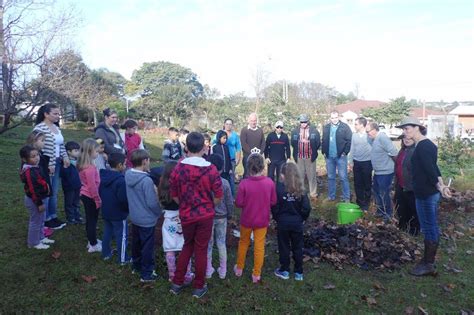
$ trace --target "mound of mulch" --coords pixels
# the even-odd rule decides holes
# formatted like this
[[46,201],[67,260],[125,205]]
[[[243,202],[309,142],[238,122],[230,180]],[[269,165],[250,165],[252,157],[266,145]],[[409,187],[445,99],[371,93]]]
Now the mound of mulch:
[[412,262],[416,260],[416,256],[421,254],[415,242],[405,233],[399,230],[395,225],[381,222],[377,223],[359,220],[356,224],[346,225],[338,225],[326,222],[322,220],[317,220],[306,224],[304,236],[304,260],[316,263],[323,261],[332,264],[338,269],[342,269],[344,265],[354,265],[366,270],[379,269],[386,269],[391,270],[399,268],[404,264]]

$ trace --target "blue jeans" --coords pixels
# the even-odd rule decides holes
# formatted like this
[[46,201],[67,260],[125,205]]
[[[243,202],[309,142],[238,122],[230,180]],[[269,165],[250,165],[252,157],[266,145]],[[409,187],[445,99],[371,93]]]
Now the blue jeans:
[[348,156],[344,155],[338,158],[336,157],[326,157],[326,166],[328,178],[328,198],[333,200],[336,199],[336,167],[339,178],[342,186],[343,196],[343,200],[350,201],[350,189],[347,171],[347,157]]
[[416,197],[416,209],[422,233],[423,233],[426,240],[437,242],[439,241],[439,235],[440,233],[437,219],[438,215],[438,208],[440,196],[439,192],[425,198],[420,198]]
[[132,224],[132,256],[133,268],[136,270],[140,270],[141,277],[146,280],[150,279],[155,268],[155,252],[154,254],[155,227],[143,227]]
[[63,190],[64,194],[64,204],[66,215],[66,216],[68,223],[73,223],[81,218],[80,209],[80,187],[79,189],[67,190]]
[[49,197],[48,206],[46,212],[46,221],[57,218],[57,200],[60,183],[60,176],[61,158],[56,158],[55,169],[54,175],[50,177],[51,181],[51,196]]
[[108,220],[104,219],[104,231],[102,243],[102,257],[106,258],[111,257],[112,253],[111,246],[112,237],[115,239],[117,248],[118,259],[118,263],[125,263],[129,260],[127,255],[128,227],[127,220],[115,221]]
[[236,162],[235,160],[231,160],[232,170],[232,175],[231,173],[229,182],[232,194],[235,199],[235,191],[236,193],[235,186],[235,176]]
[[376,214],[382,216],[383,216],[387,219],[392,216],[392,203],[390,195],[394,173],[384,175],[373,175],[373,184],[372,186],[376,204],[377,209]]
[[208,247],[207,253],[208,261],[212,261],[212,255],[214,240],[216,243],[219,255],[219,260],[222,264],[226,264],[227,260],[226,240],[227,226],[227,218],[214,218],[213,228],[211,236]]

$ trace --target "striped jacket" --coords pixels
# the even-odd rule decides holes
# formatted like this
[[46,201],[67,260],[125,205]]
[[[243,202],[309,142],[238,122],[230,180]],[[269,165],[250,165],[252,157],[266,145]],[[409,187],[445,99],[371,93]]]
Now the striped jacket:
[[[40,131],[45,134],[45,145],[42,151],[43,154],[50,157],[49,164],[49,166],[55,166],[56,162],[55,155],[55,138],[49,127],[43,122],[40,123],[34,127],[34,130]],[[60,155],[63,159],[68,157],[64,144],[60,144]],[[59,127],[57,127],[59,132],[60,134],[61,132],[59,128]]]

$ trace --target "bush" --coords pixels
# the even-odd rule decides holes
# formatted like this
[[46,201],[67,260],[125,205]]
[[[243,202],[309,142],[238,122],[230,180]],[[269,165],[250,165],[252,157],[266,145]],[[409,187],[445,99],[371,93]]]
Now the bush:
[[438,151],[439,165],[441,172],[444,176],[452,177],[454,178],[459,175],[463,176],[463,169],[469,164],[470,156],[471,146],[462,141],[459,137],[454,137],[448,133],[446,133],[444,138],[438,138]]

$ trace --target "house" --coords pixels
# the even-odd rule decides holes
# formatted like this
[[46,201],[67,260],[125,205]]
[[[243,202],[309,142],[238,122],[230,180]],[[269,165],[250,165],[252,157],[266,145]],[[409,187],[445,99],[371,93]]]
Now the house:
[[339,112],[342,121],[346,123],[350,126],[353,131],[354,129],[354,123],[356,118],[362,116],[362,110],[368,108],[377,108],[382,106],[386,104],[386,103],[380,101],[374,100],[361,100],[360,99],[347,103],[338,105],[334,108]]
[[410,115],[411,117],[415,117],[420,120],[420,121],[423,125],[427,125],[428,119],[428,117],[433,115],[440,116],[446,114],[441,111],[434,110],[420,107],[415,107],[417,108],[412,108],[410,111]]
[[463,133],[467,133],[472,132],[473,129],[474,131],[474,106],[464,105],[460,105],[455,108],[448,114],[458,116],[457,123],[460,124],[462,129]]

